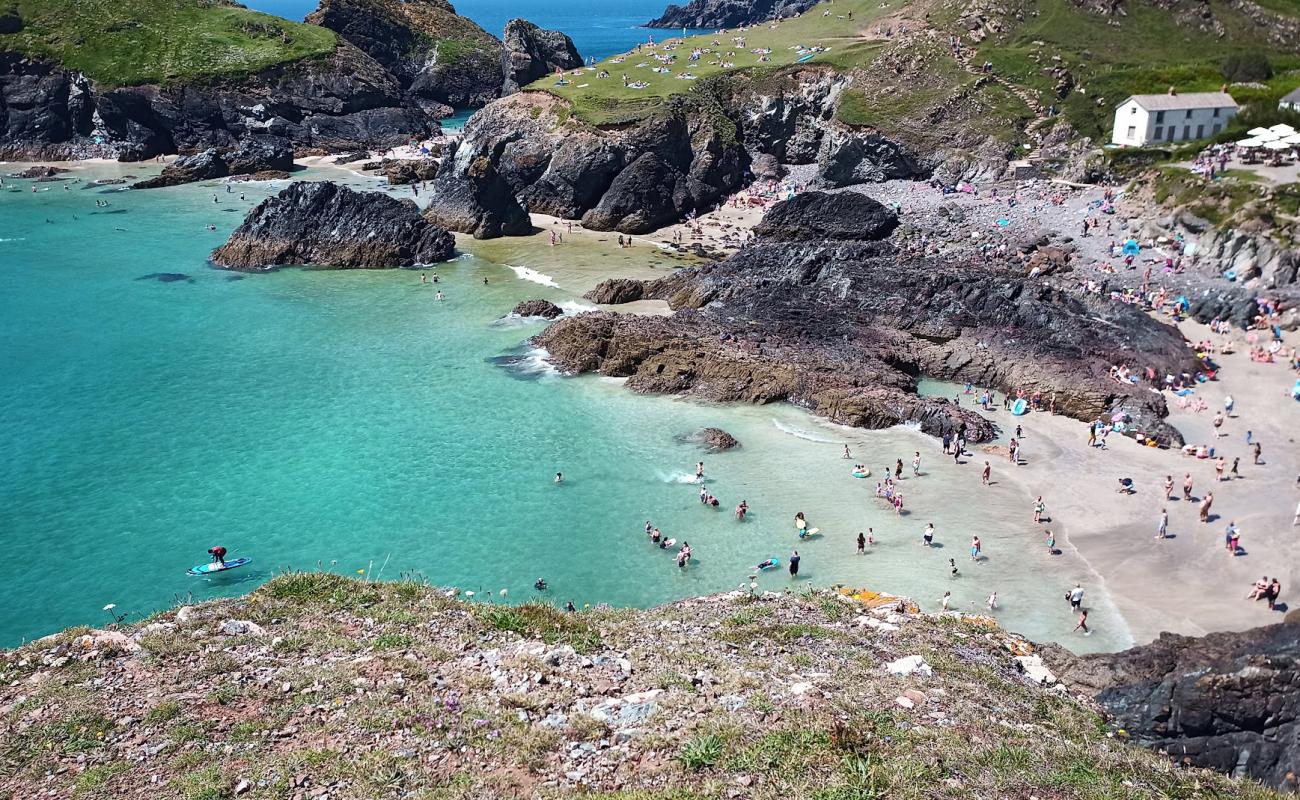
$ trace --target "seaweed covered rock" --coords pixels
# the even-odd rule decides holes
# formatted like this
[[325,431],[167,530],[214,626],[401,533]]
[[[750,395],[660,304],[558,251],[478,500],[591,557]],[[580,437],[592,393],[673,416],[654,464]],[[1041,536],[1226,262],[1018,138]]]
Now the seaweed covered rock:
[[449,259],[454,251],[454,236],[423,217],[414,203],[375,193],[358,192],[332,183],[297,182],[257,206],[225,244],[212,253],[212,262],[228,269],[255,271],[282,265],[298,265],[337,268],[388,268],[432,263]]

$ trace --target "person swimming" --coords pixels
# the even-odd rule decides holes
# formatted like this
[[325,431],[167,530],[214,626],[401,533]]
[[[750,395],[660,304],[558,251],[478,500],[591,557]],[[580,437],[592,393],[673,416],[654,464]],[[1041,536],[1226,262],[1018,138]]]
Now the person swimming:
[[540,591],[545,591],[548,589],[548,585],[545,579],[540,577],[535,581],[534,586],[535,590]]

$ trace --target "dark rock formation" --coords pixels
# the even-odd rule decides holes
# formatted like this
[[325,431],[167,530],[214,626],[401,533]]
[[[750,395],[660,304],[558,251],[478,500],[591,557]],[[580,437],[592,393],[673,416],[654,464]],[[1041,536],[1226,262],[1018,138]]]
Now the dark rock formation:
[[647,28],[691,28],[710,29],[735,27],[798,15],[814,5],[818,0],[692,0],[686,6],[669,5],[662,16],[645,24]]
[[1076,656],[1057,646],[1048,646],[1041,654],[1069,689],[1091,696],[1105,712],[1112,726],[1126,731],[1137,743],[1167,752],[1174,760],[1256,778],[1275,787],[1300,763],[1300,625],[1283,623],[1249,630],[1190,637],[1164,633],[1156,641],[1123,652]]
[[755,235],[766,241],[780,242],[856,241],[876,241],[886,238],[898,225],[897,216],[867,196],[854,192],[844,192],[833,194],[806,192],[788,201],[776,204],[754,228]]
[[520,302],[511,312],[515,315],[525,317],[539,317],[547,319],[554,319],[563,315],[563,311],[560,307],[549,301],[537,299]]
[[815,184],[824,188],[835,188],[862,183],[872,183],[895,179],[920,177],[928,174],[905,149],[895,142],[876,133],[868,134],[853,133],[825,137],[818,158],[818,173]]
[[740,442],[733,436],[725,430],[714,427],[707,427],[694,432],[687,439],[702,445],[707,450],[711,452],[719,452],[734,449],[740,447]]
[[[466,194],[467,170],[481,158],[490,160],[502,180],[530,211],[582,221],[586,228],[636,234],[648,232],[692,213],[709,210],[751,179],[751,159],[761,159],[763,174],[779,173],[781,164],[808,164],[816,161],[830,130],[839,142],[860,141],[832,123],[836,100],[847,79],[825,66],[803,66],[772,74],[730,74],[699,83],[688,93],[665,99],[648,112],[639,112],[624,123],[594,128],[575,119],[567,102],[543,93],[520,93],[498,100],[476,113],[465,128],[456,159],[447,159],[438,179],[442,194],[455,199]],[[878,135],[867,136],[880,155],[876,169],[883,174],[923,174],[929,167],[910,157],[907,150]],[[864,170],[862,157],[842,168],[847,173]],[[837,150],[853,150],[847,143]]]
[[542,29],[524,19],[512,19],[506,25],[502,39],[504,47],[502,66],[504,77],[502,92],[507,95],[558,69],[567,70],[581,67],[584,62],[570,38],[562,32]]
[[418,160],[384,159],[378,167],[390,185],[404,185],[432,180],[436,178],[439,166],[437,161],[431,158]]
[[51,178],[70,171],[64,168],[53,166],[38,165],[10,174],[9,177],[21,179],[34,179]]
[[444,160],[437,179],[433,186],[433,199],[425,214],[429,219],[451,230],[471,234],[478,239],[494,238],[504,235],[526,235],[532,231],[531,220],[526,209],[520,204],[510,186],[498,173],[491,159],[484,157],[473,158],[463,172],[457,172],[462,154],[473,154],[461,145],[453,147]]
[[457,14],[453,6],[445,0],[322,0],[318,9],[307,17],[307,21],[331,29],[366,53],[392,73],[414,104],[441,104],[458,107],[483,105],[499,95],[503,81],[501,42],[470,20]]
[[331,57],[284,64],[244,78],[162,86],[101,87],[80,73],[65,70],[55,63],[31,59],[14,52],[0,50],[0,158],[39,158],[62,159],[96,157],[141,160],[162,154],[199,152],[214,147],[227,151],[252,134],[282,138],[302,154],[394,146],[438,128],[429,115],[417,108],[403,107],[400,84],[378,63],[351,45],[342,42]]
[[132,188],[145,189],[171,186],[238,175],[249,175],[273,173],[287,175],[294,167],[292,150],[285,141],[269,137],[249,137],[240,143],[237,149],[223,153],[214,148],[210,148],[198,154],[181,157],[165,167],[160,175],[134,184]]
[[257,271],[280,265],[301,265],[337,268],[383,268],[432,263],[449,259],[454,251],[454,238],[445,230],[424,219],[413,202],[375,193],[358,192],[332,183],[297,182],[258,205],[225,244],[211,254],[214,264],[231,269]]
[[[672,317],[633,317],[598,311],[561,320],[536,338],[560,368],[626,377],[632,390],[689,394],[718,401],[792,401],[838,423],[875,428],[910,422],[935,435],[965,424],[970,441],[986,441],[994,435],[990,424],[944,400],[915,395],[919,376],[991,386],[1005,393],[1021,389],[1054,399],[1057,411],[1087,421],[1120,408],[1131,415],[1142,431],[1164,441],[1181,442],[1181,436],[1164,422],[1164,398],[1141,387],[1119,386],[1106,372],[1114,362],[1149,364],[1161,375],[1195,369],[1180,333],[1128,306],[1059,289],[1040,279],[1028,280],[1021,265],[975,267],[904,257],[889,240],[870,241],[888,232],[892,215],[869,198],[813,193],[773,208],[764,225],[764,239],[723,261],[645,285],[646,297],[666,299],[677,311]],[[807,241],[804,227],[840,214],[859,225],[823,225],[824,241]]]
[[596,303],[604,305],[622,304],[641,300],[645,294],[645,283],[639,280],[622,278],[614,278],[601,281],[598,285],[584,295],[584,298]]

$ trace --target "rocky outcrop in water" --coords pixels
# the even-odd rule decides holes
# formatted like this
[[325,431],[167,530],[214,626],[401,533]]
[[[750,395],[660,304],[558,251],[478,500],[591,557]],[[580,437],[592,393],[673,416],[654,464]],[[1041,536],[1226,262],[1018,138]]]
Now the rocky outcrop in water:
[[250,76],[190,84],[106,87],[56,64],[0,49],[0,158],[36,158],[63,159],[101,157],[130,161],[148,159],[160,154],[200,152],[209,148],[232,149],[248,136],[273,136],[283,139],[302,154],[394,146],[438,128],[424,111],[403,106],[400,86],[382,66],[356,48],[342,42],[332,56],[280,65]]
[[498,96],[503,80],[501,42],[466,17],[460,16],[447,0],[322,0],[318,9],[307,17],[307,21],[330,29],[365,52],[392,73],[411,104],[427,106],[437,110],[439,105],[459,107],[480,106]]
[[692,0],[686,6],[670,5],[660,17],[645,24],[647,28],[694,28],[705,29],[728,28],[759,23],[770,20],[796,16],[814,5],[818,0]]
[[[670,317],[635,317],[600,311],[561,320],[536,338],[560,369],[627,377],[629,387],[638,391],[687,394],[712,400],[758,402],[790,400],[838,423],[874,428],[910,422],[935,435],[964,424],[971,442],[992,439],[992,425],[947,401],[916,396],[918,377],[970,382],[1004,391],[1038,392],[1060,412],[1085,421],[1123,410],[1147,433],[1163,441],[1182,442],[1179,433],[1162,420],[1167,411],[1161,395],[1110,381],[1107,370],[1114,363],[1150,364],[1160,375],[1194,368],[1180,333],[1127,306],[1059,289],[1040,278],[1028,279],[1021,265],[977,267],[908,257],[885,238],[892,229],[889,212],[864,195],[809,193],[769,211],[759,241],[724,261],[644,285],[645,296],[667,300],[677,312]],[[837,228],[826,223],[835,218],[846,222]]]
[[133,184],[133,188],[140,189],[158,188],[239,175],[251,175],[270,172],[287,173],[294,169],[293,152],[285,141],[269,137],[250,137],[241,142],[237,149],[225,152],[212,148],[191,156],[183,156],[165,167],[160,175]]
[[511,313],[521,317],[538,317],[546,319],[554,319],[562,316],[564,312],[560,307],[549,301],[538,299],[533,299],[518,303]]
[[390,185],[406,185],[414,183],[419,183],[435,179],[439,168],[438,162],[431,158],[426,159],[383,159],[378,168]]
[[740,442],[733,436],[725,430],[714,427],[707,427],[694,432],[687,438],[691,441],[701,444],[707,450],[711,452],[719,452],[734,449],[740,447]]
[[1086,694],[1103,709],[1114,727],[1123,729],[1136,743],[1168,753],[1174,760],[1229,773],[1253,777],[1275,787],[1283,783],[1287,773],[1300,767],[1300,621],[1238,632],[1212,633],[1200,638],[1164,633],[1154,642],[1117,653],[1075,656],[1054,645],[1043,653],[1062,681],[1073,691]]
[[645,289],[645,283],[639,280],[622,278],[610,278],[602,281],[595,287],[584,294],[584,298],[600,305],[623,304],[640,300],[644,297]]
[[212,253],[213,264],[231,269],[257,271],[285,264],[337,268],[388,268],[440,262],[452,257],[455,243],[451,234],[422,217],[415,203],[376,193],[359,192],[331,183],[297,182],[256,206],[227,242]]
[[503,93],[509,94],[556,70],[568,70],[581,67],[584,62],[570,38],[561,31],[542,29],[524,19],[512,19],[506,25],[502,41],[504,46],[502,67],[504,75]]

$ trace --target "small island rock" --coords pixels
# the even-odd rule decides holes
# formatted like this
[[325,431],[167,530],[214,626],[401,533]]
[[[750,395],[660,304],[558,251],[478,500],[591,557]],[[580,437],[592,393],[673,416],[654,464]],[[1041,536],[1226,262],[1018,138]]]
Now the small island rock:
[[453,235],[424,218],[414,203],[375,193],[361,192],[327,182],[295,183],[257,206],[224,245],[211,254],[214,263],[225,268],[254,271],[280,265],[300,265],[336,268],[388,268],[444,261],[452,256],[455,244]]
[[540,299],[534,299],[521,302],[513,309],[512,314],[522,317],[539,317],[547,319],[554,319],[562,316],[564,312],[560,307],[549,301]]

